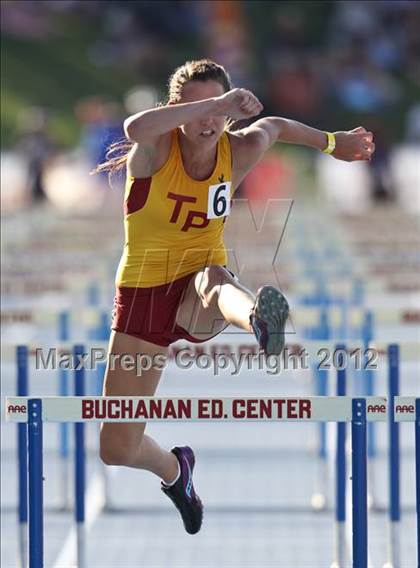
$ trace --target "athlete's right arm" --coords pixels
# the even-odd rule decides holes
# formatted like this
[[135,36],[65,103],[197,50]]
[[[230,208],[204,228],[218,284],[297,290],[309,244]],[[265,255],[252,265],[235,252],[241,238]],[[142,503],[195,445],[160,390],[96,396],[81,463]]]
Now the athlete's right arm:
[[127,165],[129,174],[136,177],[147,177],[154,174],[166,161],[170,148],[170,132],[181,125],[195,120],[213,116],[228,116],[234,119],[249,118],[260,113],[262,109],[262,105],[252,93],[244,89],[233,89],[221,96],[192,102],[172,104],[142,111],[127,118],[124,122],[124,130],[127,138],[136,143],[128,155]]
[[124,123],[124,128],[127,138],[135,142],[141,143],[147,141],[155,141],[160,136],[171,131],[181,125],[197,119],[204,118],[208,116],[219,116],[223,114],[222,106],[218,97],[187,103],[169,105],[146,110],[138,113],[127,118]]
[[250,118],[260,113],[262,109],[262,105],[252,92],[243,89],[235,88],[220,96],[193,102],[172,104],[142,111],[127,118],[124,123],[126,137],[135,142],[141,143],[148,140],[155,140],[160,136],[171,131],[179,126],[195,120],[215,116],[228,116],[234,119]]

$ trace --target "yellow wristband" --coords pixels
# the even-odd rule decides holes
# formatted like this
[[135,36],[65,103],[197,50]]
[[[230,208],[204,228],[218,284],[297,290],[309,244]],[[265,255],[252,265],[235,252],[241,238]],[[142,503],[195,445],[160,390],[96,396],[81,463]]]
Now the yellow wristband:
[[334,134],[329,132],[325,132],[325,133],[327,136],[328,141],[328,145],[322,152],[326,154],[331,154],[334,150],[336,146],[336,142]]

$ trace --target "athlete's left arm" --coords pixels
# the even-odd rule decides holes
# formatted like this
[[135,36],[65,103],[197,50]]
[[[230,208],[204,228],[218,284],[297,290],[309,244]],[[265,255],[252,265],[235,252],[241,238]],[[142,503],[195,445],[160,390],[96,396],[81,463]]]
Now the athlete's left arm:
[[[326,132],[311,127],[296,121],[279,117],[267,117],[258,120],[248,127],[241,131],[243,138],[250,153],[255,155],[256,161],[273,145],[277,142],[281,142],[312,147],[321,151],[327,149],[329,142]],[[330,154],[337,159],[347,161],[370,160],[375,148],[373,141],[373,134],[361,126],[350,131],[342,131],[334,132],[335,148]]]

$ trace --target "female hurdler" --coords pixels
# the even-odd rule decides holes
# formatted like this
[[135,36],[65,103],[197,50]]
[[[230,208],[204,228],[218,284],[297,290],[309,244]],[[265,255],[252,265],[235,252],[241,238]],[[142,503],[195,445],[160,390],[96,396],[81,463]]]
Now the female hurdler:
[[[285,118],[265,117],[238,131],[229,132],[229,121],[257,117],[264,109],[256,96],[247,90],[232,87],[228,74],[223,67],[209,60],[188,62],[174,72],[169,83],[169,100],[167,105],[140,112],[126,119],[124,125],[127,141],[116,149],[126,148],[127,152],[99,166],[97,171],[111,171],[126,166],[127,178],[124,202],[125,246],[116,277],[116,293],[109,350],[115,356],[126,354],[142,354],[151,357],[166,356],[170,344],[182,338],[192,342],[203,342],[220,333],[230,324],[254,333],[261,349],[267,354],[280,354],[284,345],[284,332],[289,306],[281,292],[270,286],[262,286],[254,297],[226,267],[227,256],[223,240],[224,224],[229,213],[231,197],[245,176],[273,144],[281,142],[310,146],[345,161],[369,160],[374,150],[373,134],[360,127],[348,132],[327,133]],[[192,449],[187,446],[164,450],[150,437],[144,434],[145,423],[102,423],[99,454],[105,463],[149,470],[161,478],[162,491],[174,502],[182,517],[186,531],[192,535],[201,528],[203,508],[191,482],[195,459]],[[137,376],[136,370],[126,370],[121,363],[113,368],[108,363],[104,386],[104,396],[154,396],[162,371],[157,365]]]

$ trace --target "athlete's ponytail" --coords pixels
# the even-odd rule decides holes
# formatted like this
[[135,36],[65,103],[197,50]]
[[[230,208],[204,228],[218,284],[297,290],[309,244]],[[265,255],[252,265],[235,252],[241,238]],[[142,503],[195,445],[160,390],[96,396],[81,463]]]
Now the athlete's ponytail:
[[[229,74],[224,67],[208,59],[193,61],[188,61],[176,69],[169,79],[168,86],[168,97],[166,103],[161,103],[157,106],[170,103],[176,103],[180,101],[185,84],[191,81],[204,81],[211,80],[220,83],[226,92],[232,89],[233,87]],[[115,142],[108,147],[106,155],[106,161],[98,165],[91,173],[108,172],[110,177],[125,167],[127,161],[127,157],[134,144],[131,140],[123,139],[123,140]],[[234,121],[227,119],[224,129],[228,130]]]

